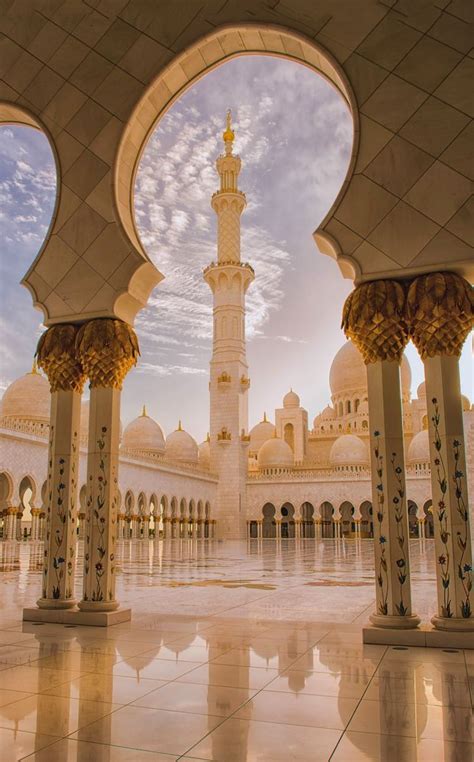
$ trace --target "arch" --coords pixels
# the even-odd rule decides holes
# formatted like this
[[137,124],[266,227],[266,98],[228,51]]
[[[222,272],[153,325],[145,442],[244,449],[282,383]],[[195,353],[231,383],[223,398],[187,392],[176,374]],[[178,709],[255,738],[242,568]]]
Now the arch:
[[363,420],[362,423],[362,429],[367,430],[368,428],[368,422],[367,420]]
[[262,523],[262,535],[263,539],[271,539],[276,538],[276,524],[275,519],[276,511],[275,506],[271,503],[267,503],[263,506],[262,511],[263,520]]
[[[40,493],[41,497],[41,510],[45,510],[47,506],[48,496],[48,483],[47,479],[43,482]],[[85,494],[84,496],[84,505],[85,503]]]
[[335,534],[334,519],[334,508],[332,504],[328,501],[324,501],[320,506],[321,526],[321,534],[322,538],[326,539],[330,538],[334,538]]
[[137,504],[138,510],[138,514],[142,517],[146,515],[147,513],[147,503],[146,496],[144,492],[140,492],[138,496]]
[[343,501],[339,508],[339,512],[341,519],[342,536],[350,536],[355,530],[355,526],[353,521],[353,517],[355,509],[352,503],[348,501]]
[[343,402],[341,400],[338,405],[338,413],[339,417],[342,417],[344,412],[343,406]]
[[359,138],[359,120],[356,100],[344,71],[332,56],[318,43],[278,25],[241,23],[220,27],[207,34],[174,58],[160,73],[148,88],[130,116],[121,138],[116,157],[114,185],[116,206],[123,227],[135,247],[146,257],[136,227],[132,205],[134,183],[138,165],[146,142],[156,124],[178,98],[200,78],[210,71],[237,56],[256,54],[286,58],[309,68],[329,81],[338,91],[345,102],[352,116],[354,126],[352,155],[344,181],[330,210],[314,235],[318,250],[336,259],[345,277],[355,278],[356,272],[360,269],[349,255],[343,254],[337,242],[323,229],[342,199],[355,167]]
[[360,536],[362,537],[373,538],[373,511],[372,504],[370,500],[366,500],[361,503],[359,510],[361,515],[360,528]]
[[200,519],[203,515],[204,509],[203,501],[200,499],[197,504],[197,515]]
[[135,499],[133,494],[131,490],[127,490],[125,497],[125,503],[124,501],[125,508],[125,512],[127,516],[128,517],[132,515],[134,509],[135,503]]
[[149,504],[149,514],[155,518],[159,517],[160,508],[160,504],[156,494],[152,493],[150,497]]
[[294,452],[294,427],[292,423],[286,423],[284,427],[284,440],[291,448]]
[[194,499],[190,499],[188,508],[190,517],[194,517],[196,512],[196,506],[195,501]]
[[301,534],[302,538],[315,538],[314,515],[314,507],[312,503],[307,501],[302,503],[300,510],[301,518],[302,522],[301,527]]
[[170,507],[170,503],[167,496],[166,495],[162,495],[160,499],[160,504],[159,502],[161,514],[162,517],[167,516],[168,516]]
[[281,537],[285,539],[290,539],[295,537],[295,509],[292,503],[286,501],[281,507],[280,511],[281,517]]
[[[86,500],[87,502],[87,485],[83,484],[79,491],[79,503],[80,513],[85,513],[87,505]],[[118,505],[121,506],[121,500],[119,495]]]
[[409,499],[407,502],[408,514],[409,538],[418,538],[419,536],[418,510],[418,506],[414,501]]
[[211,514],[211,506],[209,501],[206,501],[205,506],[205,515],[206,519],[209,519]]
[[11,475],[8,471],[4,470],[5,471],[0,472],[0,510],[3,510],[9,506],[10,501],[13,494],[13,479]]
[[434,520],[432,506],[432,500],[430,499],[425,502],[423,508],[423,512],[425,520],[424,530],[424,534],[425,538],[430,539],[434,539]]

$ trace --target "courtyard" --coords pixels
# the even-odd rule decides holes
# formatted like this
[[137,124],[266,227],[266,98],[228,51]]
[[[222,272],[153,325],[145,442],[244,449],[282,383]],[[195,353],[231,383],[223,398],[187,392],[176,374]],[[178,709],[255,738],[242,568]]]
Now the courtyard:
[[[374,607],[373,544],[370,540],[226,541],[195,540],[137,541],[117,543],[117,597],[122,606],[133,606],[132,621],[107,628],[21,622],[22,608],[36,600],[40,587],[43,547],[40,543],[3,543],[1,548],[2,594],[0,628],[0,742],[4,759],[27,759],[39,762],[134,762],[184,760],[211,760],[215,762],[288,761],[355,762],[359,760],[401,762],[445,760],[471,762],[474,752],[474,651],[362,645],[362,629]],[[433,543],[428,540],[411,540],[413,608],[426,622],[435,612]],[[77,561],[79,573],[82,563],[81,541]]]

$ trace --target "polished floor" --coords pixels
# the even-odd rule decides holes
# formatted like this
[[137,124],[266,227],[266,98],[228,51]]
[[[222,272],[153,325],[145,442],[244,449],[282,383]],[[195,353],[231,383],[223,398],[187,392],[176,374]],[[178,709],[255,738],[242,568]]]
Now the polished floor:
[[[175,540],[122,542],[118,550],[118,598],[133,609],[133,621],[109,629],[21,623],[22,607],[38,598],[41,571],[42,545],[0,542],[0,761],[27,759],[39,762],[158,762],[205,760],[217,762],[357,762],[364,760],[387,762],[472,762],[474,758],[474,651],[362,646],[361,629],[374,605],[371,541],[231,542]],[[425,620],[435,612],[433,543],[426,541],[411,542],[414,608]]]

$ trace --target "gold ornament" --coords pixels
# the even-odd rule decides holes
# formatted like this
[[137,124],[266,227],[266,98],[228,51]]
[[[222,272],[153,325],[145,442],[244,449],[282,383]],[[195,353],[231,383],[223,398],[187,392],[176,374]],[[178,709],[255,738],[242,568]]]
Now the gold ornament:
[[90,321],[81,326],[78,332],[76,340],[76,349],[85,371],[90,380],[91,387],[113,388],[121,389],[123,381],[128,372],[137,362],[140,352],[137,338],[133,329],[126,323],[118,319],[101,318]]
[[76,355],[75,343],[78,330],[78,326],[71,324],[58,324],[51,327],[43,333],[38,342],[36,352],[37,364],[46,374],[50,383],[51,393],[61,390],[82,392],[85,380],[85,375],[82,365]]
[[366,364],[375,362],[379,360],[400,360],[408,339],[408,329],[404,318],[405,292],[403,287],[399,282],[391,280],[379,280],[361,284],[347,297],[343,310],[342,326],[346,336],[352,340],[361,353]]
[[449,272],[437,272],[419,276],[414,279],[409,288],[407,298],[407,313],[409,324],[410,335],[422,358],[433,357],[438,355],[459,356],[465,340],[474,324],[474,292],[469,283],[459,275]]

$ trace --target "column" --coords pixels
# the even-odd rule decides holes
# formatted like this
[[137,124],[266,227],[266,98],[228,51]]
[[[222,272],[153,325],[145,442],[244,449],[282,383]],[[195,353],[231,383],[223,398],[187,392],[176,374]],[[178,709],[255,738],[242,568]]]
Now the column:
[[463,344],[474,324],[474,303],[473,290],[468,282],[454,273],[433,273],[417,277],[410,285],[407,300],[411,337],[424,363],[430,448],[431,475],[438,602],[438,613],[431,621],[437,629],[474,631],[474,616],[472,596],[472,547],[467,486],[465,445],[459,370],[459,359]]
[[276,527],[276,538],[277,540],[281,540],[281,520],[279,519],[275,519]]
[[75,607],[74,586],[74,573],[76,549],[76,516],[78,495],[79,443],[81,398],[85,375],[75,349],[78,327],[73,325],[57,325],[50,328],[41,336],[37,349],[38,366],[47,374],[51,389],[51,407],[46,508],[44,560],[42,583],[42,595],[36,604],[42,609],[67,609]]
[[122,321],[110,319],[95,319],[80,327],[77,339],[78,354],[90,382],[89,434],[87,468],[86,526],[84,552],[84,578],[83,597],[78,607],[85,612],[108,612],[116,610],[120,604],[115,597],[115,552],[118,504],[118,461],[120,422],[120,402],[122,383],[129,370],[136,364],[139,353],[137,338],[132,328]]
[[16,516],[18,509],[13,507],[8,507],[6,513],[4,520],[4,539],[11,541],[16,539],[16,527],[17,523]]
[[142,528],[143,532],[142,537],[147,540],[149,539],[149,533],[150,517],[148,516],[144,516],[143,519],[142,524]]
[[202,526],[203,520],[200,518],[197,519],[196,528],[196,536],[199,540],[202,536]]
[[40,529],[39,524],[40,520],[39,518],[41,510],[37,508],[32,508],[31,511],[32,522],[31,523],[31,541],[39,541],[39,531]]
[[405,291],[397,281],[381,280],[360,285],[347,298],[343,313],[343,327],[347,337],[352,339],[360,351],[367,366],[371,461],[372,501],[374,508],[374,534],[376,593],[376,610],[370,618],[373,624],[380,627],[405,629],[417,627],[421,619],[412,613],[409,551],[408,513],[406,495],[403,426],[400,373],[400,362],[409,336],[404,318]]

